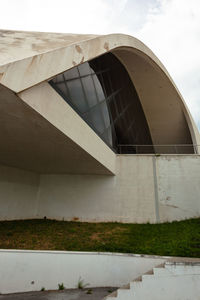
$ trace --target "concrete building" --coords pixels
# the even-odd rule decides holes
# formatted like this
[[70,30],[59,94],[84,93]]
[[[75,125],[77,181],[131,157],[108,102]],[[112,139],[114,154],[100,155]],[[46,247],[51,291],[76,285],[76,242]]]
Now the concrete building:
[[198,130],[184,101],[166,69],[150,49],[137,39],[127,35],[115,34],[101,36],[89,35],[46,33],[7,31],[3,29],[0,33],[0,211],[0,220],[39,218],[52,218],[62,220],[74,220],[94,222],[107,221],[150,223],[185,219],[200,216],[200,136]]

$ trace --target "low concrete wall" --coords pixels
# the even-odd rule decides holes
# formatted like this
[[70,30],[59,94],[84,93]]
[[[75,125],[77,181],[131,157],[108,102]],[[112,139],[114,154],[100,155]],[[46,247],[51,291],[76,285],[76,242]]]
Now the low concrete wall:
[[39,182],[39,176],[38,174],[14,168],[4,166],[0,165],[0,219],[3,220],[24,219],[31,218],[35,218],[37,215],[37,197]]
[[70,252],[48,251],[0,250],[0,264],[1,268],[0,277],[0,293],[8,293],[32,291],[37,291],[44,287],[47,289],[58,289],[58,284],[63,283],[66,288],[76,288],[80,278],[91,287],[111,286],[116,287],[122,286],[156,266],[166,261],[167,257],[158,257],[122,254],[104,253]]
[[116,176],[96,175],[40,175],[12,168],[0,166],[0,220],[13,219],[44,218],[44,217],[61,220],[75,220],[91,222],[106,222],[110,221],[137,223],[151,222],[151,223],[185,219],[200,216],[200,155],[163,155],[159,156],[151,155],[117,155]]
[[178,220],[200,216],[200,156],[196,155],[164,155],[160,156],[148,155],[119,155],[117,158],[117,167],[116,176],[110,177],[106,176],[82,175],[41,175],[40,184],[39,216],[67,220],[76,220],[93,222],[106,221],[128,222],[132,223],[159,222]]

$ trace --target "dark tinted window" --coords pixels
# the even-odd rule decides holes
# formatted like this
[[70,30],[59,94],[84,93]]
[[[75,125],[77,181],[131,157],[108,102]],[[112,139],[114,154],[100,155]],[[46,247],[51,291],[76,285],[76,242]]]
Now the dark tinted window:
[[[79,114],[95,131],[111,148],[118,152],[120,144],[148,145],[152,145],[152,142],[149,130],[137,93],[131,80],[125,68],[113,54],[108,53],[65,72],[52,79],[50,83],[57,91]],[[126,147],[123,147],[123,152],[126,152]],[[134,153],[134,148],[132,148],[132,152]]]

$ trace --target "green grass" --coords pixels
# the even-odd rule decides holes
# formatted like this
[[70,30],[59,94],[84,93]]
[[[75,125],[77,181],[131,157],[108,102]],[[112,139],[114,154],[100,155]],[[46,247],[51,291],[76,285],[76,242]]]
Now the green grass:
[[0,249],[26,249],[49,250],[62,250],[85,251],[98,251],[147,254],[175,256],[200,257],[200,218],[183,221],[159,224],[132,224],[110,223],[87,223],[45,220],[3,221],[0,222]]

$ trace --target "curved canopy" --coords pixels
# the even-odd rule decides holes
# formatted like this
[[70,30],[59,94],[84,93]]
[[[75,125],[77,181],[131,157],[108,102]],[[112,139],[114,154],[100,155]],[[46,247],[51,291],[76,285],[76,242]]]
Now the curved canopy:
[[[94,130],[102,139],[116,149],[116,136],[119,144],[135,144],[154,145],[154,149],[160,145],[181,146],[183,150],[177,153],[192,153],[193,149],[186,146],[200,144],[200,138],[199,133],[183,99],[165,68],[152,51],[141,42],[133,37],[121,34],[113,34],[100,36],[71,34],[44,33],[11,31],[1,30],[0,35],[0,85],[2,92],[0,96],[0,101],[5,101],[5,95],[12,95],[12,99],[22,100],[30,107],[41,114],[42,102],[41,97],[48,94],[47,103],[43,114],[51,123],[51,118],[57,118],[56,112],[49,110],[48,99],[57,97],[47,82],[56,83],[56,79],[74,68],[78,70],[85,64],[90,66],[94,73],[89,75],[99,86],[99,92],[104,85],[104,100],[109,98],[109,88],[107,84],[106,75],[102,75],[102,71],[98,65],[98,61],[107,61],[107,67],[111,70],[108,78],[115,87],[112,91],[111,96],[114,100],[107,107],[102,104],[101,111],[105,110],[100,122],[95,120],[94,115],[89,114],[85,117],[93,118],[93,126],[100,126]],[[111,153],[102,146],[106,154],[95,150],[93,157],[103,164],[108,164],[112,161],[112,170],[114,170],[114,159]],[[128,94],[122,96],[118,91],[126,77],[129,82]],[[129,106],[127,117],[123,117],[122,110],[117,110],[117,96],[121,99],[119,105]],[[115,61],[121,69],[118,73],[113,71],[112,66]],[[85,139],[84,149],[90,153],[93,146],[88,144]],[[1,136],[7,136],[6,130],[1,129]],[[28,95],[36,98],[27,100]],[[73,99],[67,102],[73,106]],[[120,74],[124,74],[123,79],[119,79]],[[9,118],[13,118],[15,114],[9,114]],[[119,115],[115,118],[116,108]],[[164,149],[169,153],[176,153],[169,150]],[[105,127],[108,120],[109,126]],[[130,125],[135,122],[135,127]],[[60,92],[58,86],[56,92]],[[80,113],[86,114],[86,110]],[[130,135],[135,137],[130,139]],[[131,134],[126,135],[127,131]],[[89,79],[81,80],[82,82]]]

